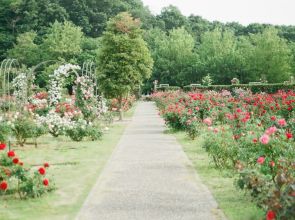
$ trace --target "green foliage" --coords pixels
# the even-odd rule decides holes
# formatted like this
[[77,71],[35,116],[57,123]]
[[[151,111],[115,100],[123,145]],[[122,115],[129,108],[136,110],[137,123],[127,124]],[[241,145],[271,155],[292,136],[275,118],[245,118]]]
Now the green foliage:
[[163,8],[160,15],[158,17],[159,20],[163,21],[165,30],[168,31],[185,26],[187,23],[187,19],[180,11],[177,7],[171,5],[167,7],[165,7]]
[[35,41],[37,34],[36,32],[25,32],[27,33],[20,34],[17,38],[17,42],[14,46],[14,48],[13,48],[8,51],[8,55],[9,57],[18,59],[19,62],[28,66],[32,66],[40,62],[41,61],[41,57],[40,56],[42,55],[39,46],[33,41]]
[[25,115],[18,115],[13,122],[12,129],[12,133],[15,138],[16,138],[17,142],[20,146],[23,146],[27,139],[30,138],[37,138],[46,133],[47,131],[44,127],[40,125],[40,126],[36,124],[36,122],[27,114],[23,114]]
[[168,34],[162,32],[157,29],[152,30],[148,32],[148,38],[153,38],[154,36],[154,41],[149,40],[151,43],[151,48],[154,50],[152,54],[155,61],[154,74],[152,80],[156,79],[160,79],[160,83],[167,83],[173,85],[184,85],[188,83],[192,80],[196,79],[196,62],[198,62],[198,56],[194,52],[195,43],[193,37],[183,28],[171,30]]
[[153,62],[146,44],[142,37],[141,33],[139,20],[133,18],[127,13],[120,13],[119,15],[109,21],[106,32],[103,35],[101,52],[99,58],[99,79],[100,87],[107,97],[116,98],[121,98],[140,85],[144,79],[146,79],[150,76],[153,65]]
[[8,136],[11,132],[11,128],[9,124],[5,121],[1,121],[0,126],[0,143],[4,143],[8,141]]
[[249,57],[246,57],[247,60],[248,70],[253,75],[260,78],[264,75],[268,81],[272,83],[277,82],[282,82],[288,79],[290,75],[291,69],[290,62],[291,64],[291,51],[288,46],[286,41],[278,36],[278,30],[271,28],[267,28],[261,33],[256,34],[250,36],[251,47],[248,49]]
[[241,71],[243,66],[242,61],[237,48],[237,40],[232,31],[223,31],[219,29],[215,29],[215,30],[204,33],[201,37],[201,43],[198,48],[198,52],[200,57],[201,63],[199,67],[202,71],[203,76],[207,75],[207,73],[211,73],[215,81],[221,83],[229,83],[232,78],[240,76],[242,74]]
[[81,51],[81,45],[83,34],[80,27],[78,27],[67,21],[63,23],[56,22],[49,28],[45,37],[42,47],[47,53],[47,59],[63,59],[68,61],[78,55]]
[[202,78],[202,84],[205,86],[211,86],[213,82],[213,80],[210,74],[207,74],[206,76]]

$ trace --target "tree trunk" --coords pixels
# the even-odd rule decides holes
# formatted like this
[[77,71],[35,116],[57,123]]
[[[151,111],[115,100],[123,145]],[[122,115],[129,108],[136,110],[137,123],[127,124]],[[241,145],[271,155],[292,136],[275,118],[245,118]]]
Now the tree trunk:
[[124,97],[120,96],[119,101],[119,120],[122,121],[123,119],[123,98]]

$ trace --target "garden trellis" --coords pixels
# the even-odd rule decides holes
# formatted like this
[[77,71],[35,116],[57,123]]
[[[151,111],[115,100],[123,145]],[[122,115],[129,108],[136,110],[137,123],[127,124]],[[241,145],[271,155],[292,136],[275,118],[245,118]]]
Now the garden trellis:
[[92,61],[87,61],[83,63],[82,72],[82,76],[87,77],[93,82],[95,86],[94,87],[94,95],[97,96],[98,94],[98,80],[96,72],[96,68],[94,62]]
[[[1,93],[0,93],[2,104],[6,106],[4,107],[3,105],[1,110],[3,110],[10,113],[12,105],[16,100],[18,105],[18,107],[23,107],[27,99],[27,84],[26,77],[24,73],[20,73],[20,67],[19,62],[15,59],[6,59],[1,62],[0,71],[0,75],[2,83],[1,84]],[[17,90],[21,90],[22,91],[17,91]],[[17,100],[14,99],[17,98]]]

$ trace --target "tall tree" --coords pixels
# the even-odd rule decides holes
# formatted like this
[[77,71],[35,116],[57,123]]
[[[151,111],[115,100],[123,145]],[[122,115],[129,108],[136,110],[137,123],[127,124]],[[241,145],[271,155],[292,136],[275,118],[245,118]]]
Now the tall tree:
[[41,61],[41,52],[39,46],[34,42],[37,35],[36,32],[25,32],[27,33],[20,34],[17,38],[17,42],[14,46],[14,48],[10,49],[8,52],[9,57],[18,59],[19,62],[28,66],[31,66],[35,65]]
[[232,31],[223,31],[218,28],[212,31],[206,32],[202,35],[201,42],[200,46],[198,48],[198,52],[200,56],[202,66],[201,64],[200,68],[202,69],[203,75],[211,74],[215,82],[219,83],[228,84],[233,77],[238,77],[240,73],[241,68],[241,64],[237,52],[237,39]]
[[183,28],[180,28],[169,31],[168,35],[160,33],[157,29],[152,34],[156,37],[153,47],[153,56],[155,63],[153,78],[160,81],[162,83],[167,83],[173,85],[184,85],[195,82],[198,78],[195,67],[198,60],[198,58],[194,52],[195,42],[192,36]]
[[258,77],[264,77],[270,82],[282,82],[288,79],[290,75],[291,71],[291,62],[292,58],[291,51],[288,45],[286,40],[278,36],[278,30],[272,27],[271,28],[267,28],[261,33],[256,34],[250,36],[250,40],[253,46],[252,52],[249,57],[248,63],[248,67],[251,72]]
[[44,59],[63,59],[69,61],[79,54],[82,50],[81,49],[81,44],[83,36],[83,31],[82,33],[81,28],[76,26],[70,22],[67,21],[63,23],[55,22],[47,31],[49,32],[43,37],[45,37],[44,41],[41,46],[45,53],[43,54],[45,55]]
[[153,63],[151,56],[146,43],[142,37],[142,32],[140,28],[140,22],[138,19],[134,19],[130,14],[125,12],[119,14],[108,22],[107,28],[102,37],[102,46],[99,58],[99,79],[100,87],[105,95],[110,98],[118,98],[120,105],[120,120],[123,116],[122,107],[122,99],[131,91],[142,84],[143,80],[150,77],[152,71]]
[[163,8],[160,15],[157,16],[159,20],[161,20],[163,21],[165,26],[165,30],[168,31],[173,29],[183,27],[181,26],[186,26],[188,21],[187,20],[187,19],[180,11],[177,7],[171,5],[167,7],[165,7]]

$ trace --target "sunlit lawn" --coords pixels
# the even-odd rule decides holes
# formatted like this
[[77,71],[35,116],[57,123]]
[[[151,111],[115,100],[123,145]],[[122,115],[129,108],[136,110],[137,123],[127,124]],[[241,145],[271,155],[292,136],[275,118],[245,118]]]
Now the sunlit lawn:
[[223,211],[229,220],[256,220],[265,218],[263,212],[255,206],[255,204],[251,202],[250,197],[243,192],[236,189],[234,185],[234,179],[230,177],[229,172],[216,170],[213,166],[204,148],[202,148],[202,143],[205,137],[197,137],[195,141],[190,140],[184,132],[178,132],[174,133],[172,132],[182,146],[187,155],[192,162],[194,169],[196,169],[201,179],[205,185],[207,185]]
[[[56,187],[56,191],[51,192],[40,198],[24,200],[19,200],[18,197],[5,199],[1,198],[0,203],[0,219],[7,220],[11,219],[24,220],[26,219],[31,220],[36,219],[40,220],[66,219],[74,219],[95,182],[119,140],[127,123],[115,123],[103,137],[101,141],[90,142],[92,141],[74,142],[65,137],[54,138],[50,136],[43,137],[39,141],[40,143],[37,149],[32,145],[27,145],[24,147],[15,149],[18,156],[26,163],[34,165],[40,165],[47,161],[51,166],[48,170],[49,177],[51,176],[54,181]],[[134,108],[125,114],[127,120],[132,115]]]

